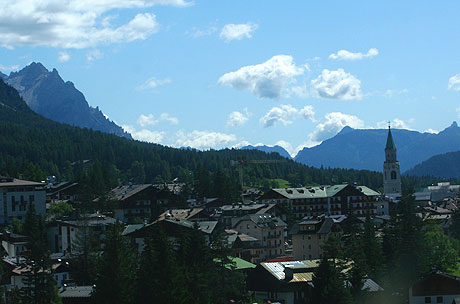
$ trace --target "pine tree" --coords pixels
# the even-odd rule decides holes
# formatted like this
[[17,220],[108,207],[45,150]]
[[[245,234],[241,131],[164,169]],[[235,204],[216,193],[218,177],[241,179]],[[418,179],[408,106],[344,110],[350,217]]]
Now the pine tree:
[[319,266],[315,272],[314,272],[312,281],[314,288],[313,287],[312,304],[345,304],[352,303],[350,292],[345,286],[344,277],[334,264],[333,260],[323,257],[320,262]]
[[111,228],[108,233],[105,245],[104,252],[100,258],[98,264],[98,275],[96,279],[96,291],[93,297],[94,303],[114,303],[127,304],[134,303],[134,299],[136,264],[135,250],[121,234],[123,230],[123,225],[119,223],[115,223]]

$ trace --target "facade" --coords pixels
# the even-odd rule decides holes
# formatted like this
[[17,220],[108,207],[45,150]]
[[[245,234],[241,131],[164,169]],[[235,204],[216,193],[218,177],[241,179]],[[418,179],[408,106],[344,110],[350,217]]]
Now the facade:
[[150,220],[160,215],[166,208],[175,194],[168,189],[170,188],[160,188],[155,185],[149,184],[141,184],[137,185],[122,185],[112,189],[108,196],[108,200],[114,203],[115,207],[115,218],[126,223],[132,223],[135,219]]
[[400,165],[396,155],[396,147],[394,143],[390,127],[389,126],[387,141],[385,149],[385,160],[383,166],[383,174],[384,194],[392,198],[396,198],[401,197],[402,192],[401,185]]
[[183,235],[184,231],[189,231],[195,229],[195,224],[205,239],[206,245],[210,246],[214,238],[214,233],[218,224],[218,221],[198,221],[194,222],[184,219],[164,218],[146,225],[142,224],[132,225],[128,225],[122,235],[131,239],[131,243],[137,248],[139,253],[143,251],[145,244],[144,239],[149,236],[156,225],[160,225],[174,249],[177,249],[179,240]]
[[105,234],[109,227],[115,223],[116,219],[97,213],[96,214],[84,215],[80,220],[57,220],[47,226],[47,235],[48,247],[52,253],[60,253],[64,254],[79,253],[79,238],[82,238],[85,233],[91,237],[93,237],[102,250],[105,238]]
[[[274,262],[260,263],[248,276],[247,281],[248,289],[256,299],[261,300],[265,303],[302,304],[311,303],[311,299],[313,290],[313,275],[319,264],[320,260],[304,260],[300,261]],[[369,292],[378,292],[383,290],[379,285],[370,279],[366,279],[361,290]]]
[[233,230],[252,237],[258,240],[258,254],[254,254],[252,261],[257,262],[263,261],[272,258],[283,256],[285,253],[285,232],[287,224],[279,218],[272,216],[269,214],[251,214],[243,217],[233,226]]
[[25,217],[30,204],[33,205],[37,214],[41,215],[46,212],[46,194],[44,188],[44,184],[36,182],[28,181],[5,177],[0,177],[0,225],[9,225],[14,217],[21,220]]
[[332,234],[337,233],[341,233],[342,231],[339,225],[346,217],[344,216],[323,216],[321,217],[307,217],[293,226],[290,232],[292,236],[293,256],[295,260],[316,259],[322,258],[323,249],[322,248],[324,241]]
[[250,214],[269,214],[273,216],[277,216],[282,217],[281,211],[277,208],[276,204],[262,204],[258,203],[252,204],[247,204],[237,203],[239,204],[228,205],[224,205],[218,210],[219,220],[224,226],[226,228],[231,228],[243,217]]
[[340,185],[332,185],[312,187],[292,188],[283,188],[271,189],[259,198],[259,202],[266,203],[276,203],[288,208],[293,212],[294,219],[300,220],[306,216],[318,216],[323,214],[330,215],[346,215],[350,212],[358,216],[368,214],[375,215],[384,213],[385,205],[382,201],[381,194],[365,186],[361,186],[345,184]]
[[455,276],[439,272],[433,272],[412,285],[409,290],[409,304],[416,304],[435,303],[445,304],[460,303],[460,278]]

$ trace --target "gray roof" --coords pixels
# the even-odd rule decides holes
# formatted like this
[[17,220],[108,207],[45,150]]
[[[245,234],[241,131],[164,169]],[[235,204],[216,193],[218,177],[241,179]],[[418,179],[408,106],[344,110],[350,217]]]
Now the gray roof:
[[6,187],[25,186],[42,186],[46,185],[44,183],[29,181],[12,178],[4,177],[0,177],[0,187]]
[[276,188],[272,190],[289,199],[304,199],[321,198],[325,198],[332,197],[341,191],[348,186],[354,187],[365,195],[368,196],[377,196],[381,194],[371,189],[366,186],[359,186],[344,184],[340,184],[338,185],[331,185],[310,187],[292,188]]
[[93,291],[93,286],[70,286],[68,287],[62,287],[60,290],[60,297],[65,298],[89,298],[91,295]]
[[249,220],[255,223],[257,226],[262,227],[284,227],[288,225],[282,220],[278,217],[271,216],[270,214],[250,214],[242,217],[238,222],[234,224],[234,227],[238,225],[238,223],[245,220]]
[[131,225],[127,225],[122,233],[122,236],[128,235],[128,234],[138,230],[145,226],[144,224],[133,224]]
[[121,201],[126,199],[148,188],[152,186],[152,184],[140,184],[136,185],[121,185],[111,190],[111,191],[108,196],[110,200],[114,200]]
[[77,220],[57,220],[56,222],[63,224],[64,224],[77,227],[81,227],[86,226],[86,227],[111,225],[116,223],[116,219],[111,217],[106,216],[101,214],[92,214]]

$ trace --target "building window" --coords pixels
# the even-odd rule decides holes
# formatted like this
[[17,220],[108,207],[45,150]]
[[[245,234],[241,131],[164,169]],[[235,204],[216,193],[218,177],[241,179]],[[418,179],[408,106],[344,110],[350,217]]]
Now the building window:
[[425,297],[425,303],[431,303],[431,297]]
[[438,296],[437,299],[437,303],[443,303],[443,296]]
[[394,180],[396,179],[396,171],[391,171],[391,179]]

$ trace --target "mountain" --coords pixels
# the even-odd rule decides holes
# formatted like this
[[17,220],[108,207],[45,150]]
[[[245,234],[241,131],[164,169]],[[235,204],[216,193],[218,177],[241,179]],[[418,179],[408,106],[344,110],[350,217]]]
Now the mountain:
[[434,156],[423,162],[417,165],[413,168],[407,171],[406,170],[406,175],[417,176],[432,176],[442,178],[453,178],[460,179],[460,151],[456,151]]
[[272,147],[264,145],[260,146],[256,146],[249,145],[242,147],[239,149],[246,150],[257,150],[262,151],[267,153],[271,153],[275,152],[277,153],[283,157],[290,159],[291,159],[291,157],[289,153],[282,147],[278,145],[276,145]]
[[[316,167],[349,168],[382,171],[384,159],[384,151],[388,130],[382,129],[353,129],[349,127],[345,127],[342,131],[332,138],[326,140],[319,145],[311,148],[305,148],[299,152],[294,159],[298,162]],[[436,134],[399,129],[392,129],[392,133],[397,150],[397,157],[400,163],[402,173],[409,169],[435,155],[456,151],[460,150],[460,128],[455,121],[451,126]]]
[[107,118],[97,106],[96,108],[89,106],[83,94],[70,81],[64,82],[56,69],[49,71],[40,63],[33,62],[18,72],[12,72],[8,77],[4,74],[0,75],[7,83],[15,88],[33,111],[45,117],[55,121],[71,125],[100,131],[105,133],[109,133],[132,139],[130,134],[126,132],[119,126]]
[[[113,181],[110,185],[131,181],[138,182],[147,182],[170,181],[176,177],[203,191],[205,197],[215,197],[218,186],[227,189],[238,189],[238,170],[231,166],[231,160],[275,160],[283,159],[277,154],[269,154],[256,150],[225,149],[221,150],[198,151],[193,149],[178,149],[128,139],[88,129],[84,129],[52,121],[33,112],[21,98],[16,90],[0,80],[0,164],[0,175],[19,176],[30,162],[39,167],[47,175],[54,175],[59,178],[70,180],[82,174],[72,163],[88,160],[92,160],[94,164],[100,164],[102,170],[96,171],[91,180],[96,185],[100,182]],[[323,170],[306,166],[290,160],[285,162],[266,164],[248,165],[242,167],[246,186],[258,186],[271,183],[274,179],[285,179],[293,185],[330,184],[341,182],[364,184],[375,189],[382,187],[382,175],[376,172],[341,169]]]
[[8,77],[5,73],[4,75],[0,70],[0,79],[4,80],[5,79]]

